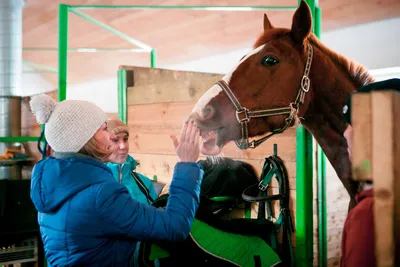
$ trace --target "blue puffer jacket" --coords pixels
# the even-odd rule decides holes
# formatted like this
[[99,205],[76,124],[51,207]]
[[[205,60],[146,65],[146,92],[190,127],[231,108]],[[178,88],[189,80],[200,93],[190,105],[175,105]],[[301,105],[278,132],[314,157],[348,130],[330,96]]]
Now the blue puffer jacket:
[[130,196],[126,187],[116,182],[110,170],[102,163],[90,158],[75,154],[71,155],[59,154],[36,163],[34,167],[31,184],[31,198],[36,208],[39,212],[38,219],[46,256],[50,266],[128,266],[138,240],[184,240],[189,233],[199,202],[200,187],[203,171],[197,163],[177,163],[174,170],[174,174],[170,189],[170,195],[167,207],[163,210],[141,204]]
[[[148,200],[145,194],[143,194],[138,185],[134,179],[132,175],[132,171],[136,170],[137,162],[132,156],[128,155],[127,160],[122,164],[111,163],[107,163],[106,166],[110,168],[116,181],[125,186],[128,190],[131,196],[136,200],[142,203],[147,205],[151,205]],[[146,188],[148,189],[149,193],[153,200],[157,199],[158,196],[156,192],[153,184],[151,180],[147,177],[139,173],[136,173]]]

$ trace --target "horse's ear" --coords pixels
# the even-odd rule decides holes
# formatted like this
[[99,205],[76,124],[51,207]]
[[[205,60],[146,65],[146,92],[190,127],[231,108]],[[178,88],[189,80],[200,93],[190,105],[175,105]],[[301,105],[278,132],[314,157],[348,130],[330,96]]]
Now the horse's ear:
[[303,44],[304,40],[307,38],[311,31],[312,25],[312,18],[310,9],[305,1],[301,1],[300,5],[297,9],[293,17],[292,24],[291,33],[292,37],[296,43],[301,44]]
[[265,13],[264,15],[264,19],[263,23],[264,31],[268,30],[272,28],[273,28],[273,27],[270,21],[269,20],[267,15]]

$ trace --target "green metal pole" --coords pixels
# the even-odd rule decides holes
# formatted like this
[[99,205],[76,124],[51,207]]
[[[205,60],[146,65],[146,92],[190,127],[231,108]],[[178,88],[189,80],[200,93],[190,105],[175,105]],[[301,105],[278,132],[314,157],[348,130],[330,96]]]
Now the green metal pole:
[[128,42],[139,47],[144,50],[151,51],[152,48],[146,44],[138,40],[133,38],[122,32],[102,22],[97,20],[90,16],[80,12],[72,8],[69,11],[84,19],[108,31]]
[[[308,267],[313,265],[313,178],[313,139],[311,134],[301,125],[296,128],[296,266],[303,267]],[[306,0],[314,18],[314,10],[315,4],[314,0]],[[297,2],[300,4],[300,0]]]
[[[327,267],[327,219],[326,196],[326,156],[319,145],[317,149],[318,165],[318,185],[317,183],[318,191],[318,246],[319,256],[318,260],[319,262],[318,266],[323,267]],[[321,26],[322,16],[320,7],[316,6],[315,9],[315,16],[314,30],[315,34],[319,39],[321,36]]]
[[218,11],[262,11],[266,10],[281,11],[291,11],[295,10],[298,6],[194,6],[164,5],[166,6],[160,5],[72,5],[69,7],[76,9],[167,9],[172,10],[170,9],[181,10],[195,10]]
[[152,49],[150,53],[150,62],[151,68],[155,68],[156,66],[156,50],[154,49]]
[[7,136],[5,137],[0,137],[0,142],[37,142],[39,139],[39,137],[35,136]]
[[296,262],[298,267],[307,267],[312,266],[313,262],[313,181],[313,155],[312,151],[313,147],[311,134],[301,125],[296,128]]
[[[148,49],[136,48],[123,47],[117,48],[96,47],[77,47],[73,48],[68,48],[68,52],[114,52],[135,53],[148,53],[149,51]],[[58,51],[58,48],[52,47],[25,47],[24,46],[23,51],[47,51],[51,52],[54,51]]]
[[59,68],[58,77],[58,101],[62,101],[66,99],[67,81],[67,69],[68,63],[67,65],[68,42],[68,6],[64,4],[59,4],[59,41],[58,45],[59,49],[58,60],[58,70]]
[[47,72],[58,73],[58,70],[57,69],[46,65],[34,63],[29,61],[25,61],[24,59],[23,64],[25,65],[33,67],[33,68],[45,70]]
[[126,125],[127,123],[127,93],[126,74],[126,70],[123,69],[118,71],[118,76],[117,74],[118,80],[118,115],[122,122],[123,121]]

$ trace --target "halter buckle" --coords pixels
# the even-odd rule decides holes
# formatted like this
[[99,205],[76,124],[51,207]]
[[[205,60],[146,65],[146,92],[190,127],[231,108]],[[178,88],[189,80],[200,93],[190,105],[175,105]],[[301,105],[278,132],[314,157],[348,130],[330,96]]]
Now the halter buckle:
[[268,185],[269,187],[268,183],[267,185],[264,185],[262,182],[264,181],[260,181],[258,185],[259,190],[264,191],[267,189],[268,189]]
[[[249,110],[246,108],[242,108],[241,110],[237,111],[236,112],[236,117],[239,123],[247,122],[250,121],[250,117],[248,115]],[[240,117],[241,116],[243,117]]]
[[310,87],[310,80],[308,76],[307,75],[303,75],[301,82],[301,88],[306,94],[309,91]]

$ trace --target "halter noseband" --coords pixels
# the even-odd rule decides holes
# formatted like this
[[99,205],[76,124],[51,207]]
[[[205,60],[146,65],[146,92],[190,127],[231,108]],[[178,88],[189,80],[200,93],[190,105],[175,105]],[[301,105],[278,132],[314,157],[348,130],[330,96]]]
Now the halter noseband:
[[[242,106],[235,96],[227,83],[223,80],[218,81],[216,84],[220,86],[225,92],[233,104],[236,110],[236,117],[241,126],[242,137],[239,141],[235,141],[236,144],[240,149],[255,148],[275,134],[281,133],[288,128],[298,113],[300,105],[304,103],[305,96],[310,87],[310,83],[309,74],[313,57],[313,47],[308,43],[308,56],[303,76],[300,83],[300,88],[295,101],[290,103],[288,107],[254,111],[250,111],[246,108]],[[285,120],[285,124],[283,127],[274,130],[269,134],[257,140],[249,142],[248,131],[248,123],[251,118],[269,117],[271,116],[284,115],[289,114]]]

